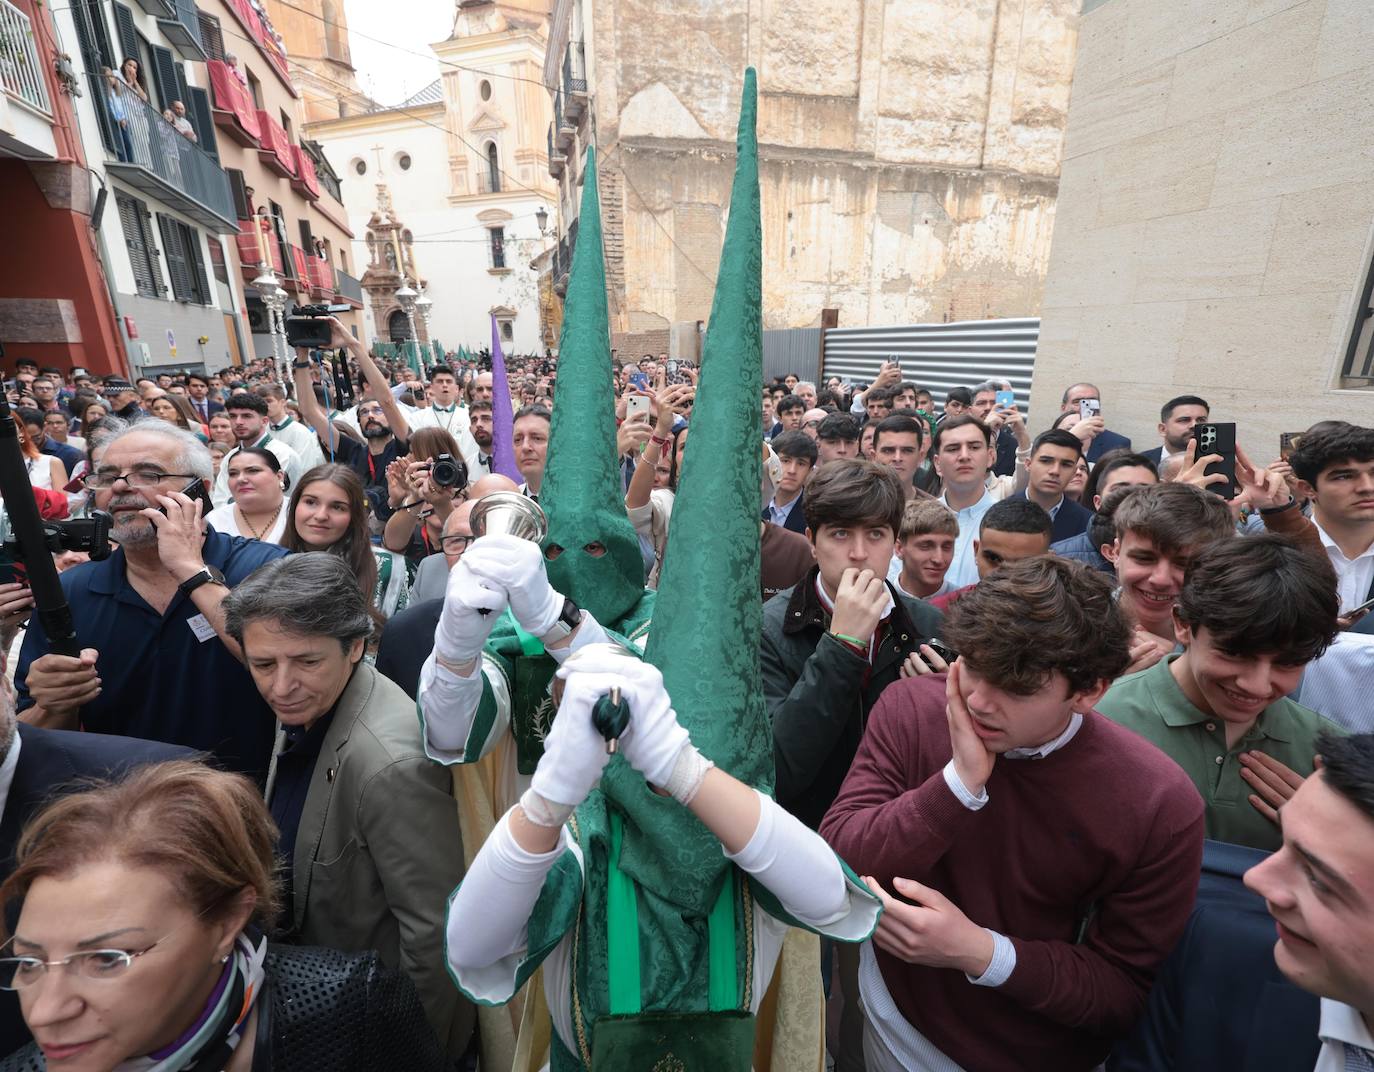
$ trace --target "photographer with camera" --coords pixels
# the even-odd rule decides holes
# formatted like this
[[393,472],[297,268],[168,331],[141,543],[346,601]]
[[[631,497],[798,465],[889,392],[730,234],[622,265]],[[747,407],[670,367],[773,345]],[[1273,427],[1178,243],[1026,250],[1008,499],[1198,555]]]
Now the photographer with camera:
[[397,459],[388,466],[388,506],[393,512],[383,533],[383,544],[388,550],[404,554],[410,564],[417,565],[423,558],[439,552],[443,525],[466,489],[468,474],[453,437],[441,429],[431,427],[417,430],[410,439],[411,451],[407,457]]
[[409,453],[410,427],[382,372],[357,340],[335,317],[316,318],[319,324],[328,324],[330,331],[328,350],[345,350],[358,364],[371,390],[371,397],[361,399],[355,412],[366,446],[338,433],[314,394],[311,377],[310,348],[297,345],[293,371],[294,383],[303,418],[316,432],[329,458],[352,469],[362,481],[375,510],[384,522],[391,516],[387,507],[387,470],[391,462]]

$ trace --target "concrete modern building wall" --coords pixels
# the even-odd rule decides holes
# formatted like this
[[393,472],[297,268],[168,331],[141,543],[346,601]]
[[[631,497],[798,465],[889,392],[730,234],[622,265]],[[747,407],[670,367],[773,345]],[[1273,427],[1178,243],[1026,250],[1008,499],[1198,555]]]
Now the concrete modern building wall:
[[1104,0],[1082,16],[1032,396],[1032,426],[1042,427],[1058,409],[1063,387],[1086,378],[1102,387],[1108,424],[1143,446],[1155,446],[1159,405],[1179,393],[1198,393],[1210,401],[1215,419],[1239,421],[1241,438],[1261,464],[1277,456],[1278,435],[1329,417],[1370,423],[1374,396],[1341,376],[1374,249],[1374,20],[1367,0]]
[[617,332],[640,333],[707,318],[724,227],[742,74],[752,64],[758,72],[766,327],[818,326],[822,308],[838,308],[840,323],[849,325],[1033,315],[1038,309],[1053,227],[1061,141],[1076,43],[1079,0],[763,0],[751,4],[714,0],[665,5],[661,0],[557,0],[544,76],[568,129],[553,134],[564,159],[553,162],[562,186],[563,232],[575,216],[587,143],[599,145],[612,316]]

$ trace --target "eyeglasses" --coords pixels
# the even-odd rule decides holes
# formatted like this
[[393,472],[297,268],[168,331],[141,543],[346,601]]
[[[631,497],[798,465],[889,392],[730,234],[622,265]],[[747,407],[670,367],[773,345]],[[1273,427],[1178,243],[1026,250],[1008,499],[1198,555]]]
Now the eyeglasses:
[[86,979],[105,981],[120,978],[132,967],[134,960],[147,954],[174,935],[180,928],[175,929],[141,950],[100,949],[77,952],[53,961],[46,961],[36,957],[21,956],[0,958],[0,990],[17,991],[30,987],[45,976],[51,968],[62,967],[69,976],[74,974]]
[[157,486],[171,478],[193,479],[193,474],[166,473],[158,470],[145,469],[123,473],[106,470],[102,470],[92,474],[86,478],[86,485],[91,488],[100,489],[112,488],[122,478],[130,488],[147,488]]
[[440,542],[442,550],[450,555],[464,552],[473,540],[474,536],[454,535],[449,535],[441,538]]

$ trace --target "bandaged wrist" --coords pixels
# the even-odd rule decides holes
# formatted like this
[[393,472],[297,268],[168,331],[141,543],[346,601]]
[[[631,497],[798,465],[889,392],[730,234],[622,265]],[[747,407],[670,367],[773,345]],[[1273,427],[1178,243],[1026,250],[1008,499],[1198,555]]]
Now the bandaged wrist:
[[689,741],[680,751],[665,785],[660,786],[672,797],[684,806],[689,805],[699,790],[706,774],[715,764],[700,753]]
[[520,799],[520,805],[527,819],[535,825],[548,828],[558,828],[563,826],[572,815],[574,807],[549,801],[531,788],[527,788]]

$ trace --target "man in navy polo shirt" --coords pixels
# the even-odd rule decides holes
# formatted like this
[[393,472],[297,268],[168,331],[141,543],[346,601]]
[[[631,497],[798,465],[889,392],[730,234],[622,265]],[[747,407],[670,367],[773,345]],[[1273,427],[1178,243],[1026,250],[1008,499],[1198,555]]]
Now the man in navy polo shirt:
[[276,722],[238,657],[238,645],[226,634],[220,605],[229,589],[266,562],[286,553],[282,547],[227,536],[205,528],[199,504],[180,492],[196,477],[208,484],[213,469],[207,448],[194,436],[168,423],[141,422],[111,439],[87,484],[94,491],[95,507],[114,514],[112,537],[120,546],[108,560],[80,565],[60,575],[82,648],[80,658],[52,654],[39,621],[30,622],[15,674],[24,721],[45,727],[119,734],[206,750],[223,766],[264,781]]

